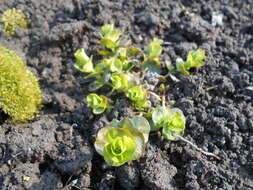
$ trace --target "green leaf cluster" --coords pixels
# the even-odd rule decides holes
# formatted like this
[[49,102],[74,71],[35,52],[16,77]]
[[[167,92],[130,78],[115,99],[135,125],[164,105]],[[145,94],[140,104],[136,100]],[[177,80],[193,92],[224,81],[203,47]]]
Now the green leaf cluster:
[[113,51],[114,51],[118,48],[120,40],[121,32],[120,30],[114,29],[114,25],[112,24],[108,24],[101,27],[100,35],[101,39],[100,44],[105,47]]
[[[149,43],[145,51],[143,52],[139,49],[131,46],[126,42],[123,41],[122,32],[117,29],[115,29],[113,24],[108,24],[101,27],[100,34],[100,43],[104,49],[99,51],[99,53],[103,58],[96,60],[96,64],[93,63],[93,59],[86,54],[84,49],[78,49],[74,55],[76,59],[74,67],[83,72],[88,74],[85,79],[95,79],[90,83],[88,88],[90,92],[95,92],[105,86],[109,86],[111,90],[108,94],[111,95],[115,92],[124,93],[132,102],[135,109],[140,110],[145,110],[149,105],[147,100],[148,96],[140,79],[143,73],[147,71],[159,74],[161,73],[161,64],[159,60],[163,50],[162,46],[163,40],[155,38]],[[203,49],[199,49],[194,51],[190,51],[185,62],[181,57],[176,60],[176,69],[185,75],[189,75],[189,68],[204,66],[205,53]],[[174,66],[166,64],[169,72],[173,72]],[[106,109],[99,109],[99,112],[93,110],[95,114],[102,113]],[[167,75],[178,81],[178,79],[170,73]],[[139,70],[139,73],[134,71]]]
[[38,115],[38,112],[41,107],[41,100],[42,100],[40,88],[36,78],[32,73],[32,72],[28,70],[26,66],[23,62],[20,57],[17,56],[15,52],[8,49],[0,45],[0,105],[0,109],[10,116],[10,120],[14,122],[15,121],[24,122],[33,118]]
[[[79,70],[87,74],[86,79],[94,79],[89,85],[89,91],[93,92],[98,90],[103,93],[107,93],[108,96],[114,95],[113,93],[123,94],[130,99],[134,108],[141,111],[134,114],[142,114],[132,118],[126,118],[120,121],[114,119],[109,126],[103,128],[98,132],[95,144],[96,151],[104,157],[105,161],[110,165],[115,166],[119,166],[129,161],[139,159],[143,153],[145,145],[148,141],[150,131],[156,131],[161,130],[164,138],[168,140],[177,140],[181,139],[185,129],[186,121],[184,114],[180,109],[167,107],[165,105],[165,94],[168,88],[163,82],[168,75],[175,82],[179,81],[173,74],[175,69],[185,75],[189,75],[189,69],[204,66],[205,51],[201,49],[190,51],[185,62],[181,57],[176,60],[176,68],[172,63],[168,62],[164,64],[167,68],[169,72],[166,76],[161,75],[162,64],[160,63],[160,59],[163,49],[162,45],[164,44],[163,40],[155,38],[148,44],[147,48],[143,51],[130,45],[123,37],[121,31],[115,29],[113,24],[109,24],[101,27],[100,34],[100,44],[103,49],[98,52],[99,56],[94,56],[95,64],[91,56],[87,56],[84,49],[77,50],[75,54],[76,62],[74,66]],[[87,96],[87,105],[92,108],[94,114],[100,114],[112,107],[108,102],[109,98],[105,96],[92,93]],[[148,86],[143,82],[143,78],[148,76],[158,78],[160,87],[154,91],[147,91]],[[148,100],[149,94],[161,101],[163,106],[152,108]],[[146,71],[151,75],[144,75]],[[157,92],[164,95],[156,94]],[[118,96],[113,96],[114,99]],[[144,115],[147,119],[141,116]]]
[[160,74],[161,72],[161,65],[159,59],[159,58],[162,53],[162,48],[163,40],[156,38],[154,38],[151,43],[150,42],[146,50],[146,54],[144,54],[143,70],[144,69],[146,69],[152,72],[154,72]]
[[205,50],[203,49],[198,49],[196,50],[192,50],[188,53],[186,61],[185,61],[181,58],[177,58],[176,63],[176,65],[177,71],[181,72],[184,75],[189,75],[189,69],[193,68],[197,68],[202,66],[205,65],[205,61],[204,63],[205,57]]
[[[83,72],[89,74],[84,78],[89,79],[95,79],[90,83],[88,88],[90,92],[94,92],[100,89],[105,86],[111,87],[111,92],[108,93],[111,94],[115,91],[119,93],[125,93],[128,98],[133,101],[132,103],[136,109],[141,110],[145,109],[148,105],[147,100],[147,94],[140,84],[140,73],[132,72],[132,69],[142,68],[143,63],[140,61],[136,63],[134,57],[141,58],[147,57],[151,61],[157,61],[162,51],[161,45],[162,41],[156,38],[148,45],[147,52],[147,56],[140,50],[127,44],[123,44],[121,34],[122,34],[119,30],[115,29],[113,24],[108,24],[101,27],[100,34],[100,43],[103,47],[103,50],[99,51],[99,54],[104,57],[99,60],[94,65],[92,57],[87,56],[84,49],[78,49],[74,54],[76,61],[74,67]],[[103,109],[99,109],[99,113],[93,109],[95,114],[102,113]]]
[[113,120],[110,126],[105,127],[99,130],[95,143],[95,147],[97,152],[104,157],[105,161],[110,165],[115,166],[119,166],[129,161],[139,159],[142,155],[144,151],[145,145],[147,143],[150,130],[149,122],[143,117],[137,116],[132,118],[126,118],[120,121]]
[[6,35],[14,35],[15,33],[15,29],[18,27],[26,29],[28,29],[28,23],[26,17],[22,11],[21,10],[17,10],[14,8],[7,10],[2,14],[0,18],[0,22],[4,23],[4,31]]
[[132,99],[133,105],[137,110],[142,110],[148,106],[147,97],[147,95],[146,90],[145,92],[141,86],[134,86],[130,88],[127,92],[127,96],[131,101]]
[[177,136],[181,136],[184,134],[185,126],[185,117],[183,113],[180,109],[176,108],[171,108],[163,106],[162,106],[154,109],[150,115],[151,116],[150,120],[151,124],[151,130],[153,131],[160,130],[158,129],[162,128],[162,134],[166,140],[178,140]]
[[108,105],[108,100],[105,96],[101,95],[100,96],[94,93],[92,93],[88,95],[86,99],[87,101],[88,106],[92,108],[94,114],[100,114],[104,112],[109,106]]
[[112,75],[110,79],[112,83],[112,87],[116,90],[126,91],[129,85],[128,83],[128,79],[126,74],[122,73],[116,73]]

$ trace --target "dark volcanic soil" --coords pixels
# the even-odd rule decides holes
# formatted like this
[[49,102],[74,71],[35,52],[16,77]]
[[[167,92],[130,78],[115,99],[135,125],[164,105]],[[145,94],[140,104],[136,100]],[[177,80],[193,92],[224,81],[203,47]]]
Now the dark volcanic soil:
[[[253,0],[181,0],[177,1],[167,0],[21,0],[1,0],[0,12],[13,7],[24,11],[30,22],[30,30],[17,30],[16,36],[8,37],[0,32],[0,44],[16,51],[38,77],[43,91],[43,109],[40,117],[26,124],[9,124],[5,122],[6,116],[0,112],[0,190],[83,190],[87,189],[102,190],[134,189],[169,190],[253,190],[253,46]],[[203,68],[193,71],[190,77],[178,76],[181,82],[166,81],[171,86],[167,93],[167,99],[175,101],[175,107],[182,109],[187,117],[187,129],[184,137],[193,142],[203,149],[219,155],[221,160],[205,156],[183,142],[174,142],[162,141],[157,135],[152,135],[144,156],[139,160],[117,168],[106,166],[103,160],[95,151],[93,145],[97,130],[103,126],[114,117],[119,119],[132,114],[129,104],[125,99],[121,99],[110,115],[94,116],[91,111],[85,104],[84,99],[88,91],[82,74],[73,68],[73,52],[83,46],[90,55],[98,50],[97,41],[99,28],[105,23],[113,23],[123,31],[136,46],[142,48],[155,36],[171,43],[164,48],[163,60],[174,62],[177,56],[185,57],[189,50],[197,48],[205,48],[207,56],[206,64]],[[213,15],[223,14],[223,23],[212,25]]]

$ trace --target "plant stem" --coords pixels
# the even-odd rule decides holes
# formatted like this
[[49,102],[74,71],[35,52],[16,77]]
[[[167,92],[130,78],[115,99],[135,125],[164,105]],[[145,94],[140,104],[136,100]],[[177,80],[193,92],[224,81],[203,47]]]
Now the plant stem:
[[146,92],[155,97],[156,97],[160,102],[161,100],[160,96],[155,93],[151,91],[148,91]]
[[181,136],[177,135],[173,135],[176,137],[185,142],[189,144],[197,150],[204,154],[204,155],[209,156],[215,157],[216,159],[220,160],[222,159],[218,156],[212,153],[208,152],[205,151],[198,147],[196,147],[198,146],[194,144]]
[[114,88],[112,88],[112,90],[108,93],[107,94],[108,97],[112,95],[114,91]]
[[162,98],[162,106],[165,107],[165,95],[163,95]]

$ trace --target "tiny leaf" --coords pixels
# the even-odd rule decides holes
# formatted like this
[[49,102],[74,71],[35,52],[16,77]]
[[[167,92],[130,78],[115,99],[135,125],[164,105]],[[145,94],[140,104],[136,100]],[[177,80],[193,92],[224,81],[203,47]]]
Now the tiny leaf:
[[204,59],[205,61],[205,50],[203,49],[200,49],[196,50],[192,50],[188,53],[187,58],[185,65],[186,70],[187,69],[200,67],[204,65],[205,64]]
[[162,46],[161,46],[163,42],[164,41],[157,38],[154,38],[152,42],[148,45],[147,52],[149,58],[157,58],[161,55],[162,51]]
[[117,47],[118,45],[118,44],[110,39],[106,38],[101,39],[101,42],[100,42],[102,46],[103,46],[109,49],[113,49]]
[[89,58],[86,54],[83,48],[82,49],[78,49],[75,53],[74,55],[76,59],[76,64],[75,62],[74,67],[82,72],[90,73],[94,72],[93,64],[92,62],[92,58]]
[[100,32],[101,36],[104,37],[109,34],[109,33],[113,31],[114,27],[114,25],[112,24],[108,24],[103,26],[102,25]]
[[185,65],[185,63],[182,58],[177,58],[176,61],[176,66],[177,70],[183,74],[184,75],[188,76],[190,73],[186,70]]

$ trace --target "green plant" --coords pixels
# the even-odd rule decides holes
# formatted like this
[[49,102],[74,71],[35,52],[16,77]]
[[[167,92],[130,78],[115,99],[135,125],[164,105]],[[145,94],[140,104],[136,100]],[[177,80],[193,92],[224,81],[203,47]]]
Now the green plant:
[[107,25],[103,25],[105,26],[101,27],[100,35],[101,37],[100,44],[105,47],[113,51],[112,52],[112,53],[116,53],[116,51],[119,45],[121,33],[119,30],[115,29],[113,24],[109,24]]
[[[148,98],[148,94],[145,89],[145,85],[141,83],[143,74],[148,70],[149,72],[158,74],[161,78],[165,78],[169,76],[174,80],[178,81],[178,79],[170,73],[174,71],[173,65],[166,65],[169,71],[168,75],[163,77],[160,75],[162,67],[159,58],[161,55],[163,50],[162,45],[164,43],[162,39],[155,38],[150,42],[144,52],[137,48],[130,46],[128,42],[124,39],[123,39],[121,31],[115,29],[113,24],[108,24],[101,27],[100,34],[100,43],[104,49],[97,52],[103,57],[97,60],[94,65],[92,57],[88,57],[83,48],[78,50],[77,50],[74,55],[76,59],[75,67],[82,72],[87,73],[86,79],[95,79],[90,83],[88,88],[90,92],[94,92],[105,86],[111,87],[111,91],[106,95],[111,95],[115,92],[121,93],[125,93],[127,97],[131,100],[135,109],[140,110],[145,110],[149,105],[147,100]],[[204,66],[205,52],[201,49],[193,51],[189,51],[186,62],[179,57],[176,61],[176,67],[178,71],[185,75],[189,75],[189,68]]]
[[188,53],[186,61],[185,61],[181,58],[177,58],[176,63],[176,67],[178,71],[185,75],[189,75],[189,69],[193,68],[197,68],[202,66],[206,63],[204,62],[205,58],[205,50],[201,49],[197,49],[199,50],[192,50]]
[[[91,55],[89,58],[83,49],[77,50],[75,54],[76,62],[74,66],[82,72],[86,73],[85,79],[92,80],[88,89],[92,92],[99,90],[99,92],[107,94],[109,96],[113,95],[113,99],[123,94],[132,101],[132,106],[140,112],[133,112],[136,114],[144,115],[148,120],[141,116],[137,116],[132,118],[126,118],[121,121],[114,119],[109,126],[103,128],[98,132],[95,144],[96,151],[104,157],[105,161],[110,165],[115,166],[119,166],[129,161],[138,159],[143,154],[145,144],[148,142],[149,131],[155,131],[162,130],[163,137],[168,140],[181,140],[189,144],[207,155],[218,157],[202,150],[183,137],[186,121],[184,114],[180,109],[167,107],[165,105],[165,93],[169,87],[162,83],[169,75],[173,81],[179,81],[173,74],[175,69],[185,75],[189,75],[189,69],[204,66],[205,53],[203,49],[193,50],[188,53],[186,61],[180,58],[176,59],[176,68],[173,64],[165,63],[169,73],[164,76],[161,75],[163,66],[160,62],[160,57],[163,50],[163,41],[155,37],[148,45],[144,52],[137,48],[130,46],[128,41],[123,38],[121,31],[115,29],[113,24],[109,24],[101,27],[100,34],[100,45],[104,48],[98,52],[99,56],[94,56],[94,63]],[[92,109],[94,114],[100,114],[112,107],[108,103],[109,98],[105,96],[92,93],[87,96],[87,103]],[[160,86],[159,90],[150,91],[149,85],[142,81],[148,76],[155,77],[155,82],[157,78]],[[150,94],[161,101],[163,106],[152,108],[149,99]],[[161,97],[157,93],[162,93]],[[147,73],[151,75],[144,75]]]
[[147,99],[147,93],[143,90],[141,86],[134,86],[130,88],[127,92],[127,96],[131,101],[132,99],[133,105],[134,107],[139,110],[142,110],[148,106],[148,103],[146,97]]
[[[138,110],[144,110],[148,106],[147,95],[145,90],[140,83],[141,79],[141,72],[132,72],[133,69],[141,69],[142,71],[146,69],[144,65],[149,64],[156,64],[160,65],[159,61],[159,57],[162,52],[162,46],[161,48],[162,41],[156,38],[149,44],[146,51],[147,55],[140,50],[127,44],[123,44],[122,34],[119,30],[115,29],[113,24],[109,24],[102,27],[100,33],[100,43],[104,48],[98,53],[104,57],[102,59],[97,61],[97,64],[93,64],[92,57],[88,57],[84,50],[85,49],[78,49],[74,55],[76,59],[75,67],[82,72],[87,73],[86,79],[94,79],[89,85],[89,91],[94,92],[100,89],[105,86],[111,87],[111,92],[107,93],[110,95],[115,91],[119,93],[125,93],[128,98],[132,101],[132,105]],[[106,109],[100,109],[98,113],[94,108],[93,110],[95,114],[102,113]],[[143,59],[145,61],[138,60],[134,59],[136,56]]]
[[151,130],[153,131],[160,130],[158,129],[162,128],[162,134],[166,140],[178,140],[177,136],[182,136],[184,132],[185,128],[185,117],[183,113],[180,109],[176,108],[171,108],[163,106],[162,106],[154,109],[150,115],[151,115],[152,123],[151,127],[152,126]]
[[109,107],[107,98],[106,97],[101,95],[99,97],[97,94],[93,93],[91,94],[89,94],[86,99],[88,104],[88,106],[92,108],[94,114],[100,114],[102,113]]
[[114,75],[113,73],[110,79],[112,82],[112,87],[116,90],[126,91],[128,87],[129,83],[128,85],[128,79],[126,74],[122,73],[115,73]]
[[151,71],[151,72],[155,72],[160,74],[161,70],[160,71],[161,65],[159,59],[159,58],[162,53],[162,48],[163,40],[156,38],[154,38],[148,46],[146,50],[146,54],[144,54],[143,69],[147,69]]
[[85,49],[80,49],[76,51],[74,55],[76,59],[76,63],[75,63],[74,67],[82,72],[90,73],[94,72],[93,64],[92,62],[92,58],[89,58],[86,54],[84,50]]
[[31,119],[38,115],[38,111],[41,107],[41,91],[38,84],[37,80],[30,70],[29,71],[21,59],[17,56],[15,52],[8,49],[0,45],[0,74],[1,72],[0,79],[0,109],[10,116],[12,121],[19,121],[23,122]]
[[26,18],[24,14],[21,10],[17,10],[14,8],[7,10],[2,14],[0,18],[0,22],[3,22],[4,24],[4,30],[5,34],[10,35],[14,35],[15,31],[16,28],[18,27],[26,29],[28,29],[28,23]]
[[110,126],[105,127],[99,130],[95,143],[95,147],[97,152],[104,157],[105,161],[110,165],[115,166],[119,166],[129,161],[139,159],[143,153],[146,142],[147,144],[150,127],[148,122],[145,118],[137,116],[139,117],[127,118],[121,121],[113,120]]

